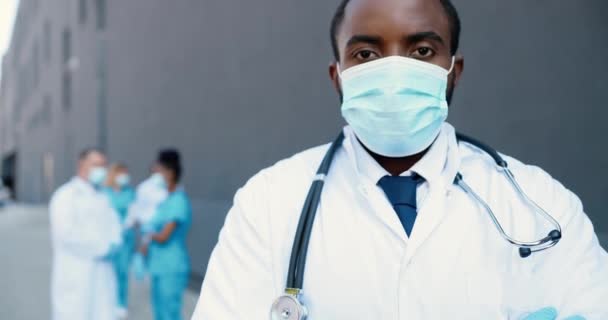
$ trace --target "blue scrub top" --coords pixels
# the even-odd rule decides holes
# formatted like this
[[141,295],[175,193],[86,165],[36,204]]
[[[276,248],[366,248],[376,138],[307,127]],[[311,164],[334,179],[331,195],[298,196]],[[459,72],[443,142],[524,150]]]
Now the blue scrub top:
[[177,222],[177,227],[171,235],[168,241],[162,244],[154,241],[151,242],[148,251],[148,267],[150,274],[154,275],[184,273],[189,273],[190,269],[190,263],[186,245],[187,236],[191,223],[191,218],[192,212],[189,198],[183,190],[179,190],[169,194],[167,199],[160,204],[151,222],[154,228],[158,232],[167,224],[173,222]]
[[119,190],[118,191],[111,188],[106,188],[105,191],[108,195],[111,201],[112,205],[119,215],[119,217],[122,224],[127,216],[129,207],[135,198],[135,193],[132,187],[127,187]]

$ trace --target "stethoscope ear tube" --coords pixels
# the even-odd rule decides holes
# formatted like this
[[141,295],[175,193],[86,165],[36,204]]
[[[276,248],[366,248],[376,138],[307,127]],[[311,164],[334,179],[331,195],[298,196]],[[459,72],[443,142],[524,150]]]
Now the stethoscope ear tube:
[[560,241],[562,236],[560,231],[556,230],[552,230],[547,237],[540,240],[541,244],[536,246],[524,246],[519,248],[520,257],[525,258],[529,257],[533,253],[542,251],[550,248],[556,245]]
[[562,236],[561,226],[558,221],[532,200],[527,195],[518,183],[513,174],[508,167],[507,162],[492,148],[476,139],[457,133],[457,140],[468,143],[480,149],[485,152],[493,158],[500,171],[507,179],[520,196],[529,206],[533,207],[535,212],[540,214],[553,225],[554,229],[545,237],[539,240],[531,242],[519,241],[513,238],[506,233],[488,203],[484,200],[465,182],[461,173],[458,172],[453,182],[482,205],[502,237],[506,240],[519,248],[519,254],[521,258],[527,258],[533,253],[545,250],[554,246],[561,240]]
[[484,143],[479,140],[464,134],[457,132],[456,134],[456,138],[458,142],[464,142],[472,145],[483,151],[491,157],[492,157],[496,164],[500,167],[505,168],[508,166],[506,162],[495,149]]

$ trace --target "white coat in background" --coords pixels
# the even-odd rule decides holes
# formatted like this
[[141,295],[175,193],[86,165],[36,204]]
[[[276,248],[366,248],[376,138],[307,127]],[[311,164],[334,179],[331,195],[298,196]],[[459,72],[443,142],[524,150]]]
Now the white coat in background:
[[[488,155],[468,144],[457,143],[453,127],[445,123],[438,138],[424,157],[411,169],[426,179],[418,190],[418,215],[411,236],[407,236],[394,210],[377,183],[383,169],[364,151],[349,127],[345,128],[346,139],[336,155],[327,178],[312,232],[305,271],[302,299],[310,311],[310,320],[369,319],[395,320],[418,319],[517,319],[521,314],[550,306],[557,308],[562,318],[577,314],[592,320],[608,320],[608,254],[600,247],[592,225],[577,197],[539,168],[505,157],[515,176],[529,196],[557,219],[563,228],[563,238],[557,246],[524,259],[519,257],[517,248],[502,239],[483,207],[453,183],[456,173],[461,172],[465,180],[493,209],[508,233],[521,240],[536,240],[547,235],[552,227],[522,202]],[[319,164],[328,149],[327,145],[303,152],[260,172],[238,191],[210,260],[193,320],[233,319],[268,320],[271,304],[284,290],[293,240],[304,200]]]
[[129,209],[128,216],[125,221],[125,227],[129,228],[138,223],[141,225],[145,225],[153,217],[156,212],[158,205],[164,201],[168,196],[168,191],[163,187],[158,185],[157,181],[151,176],[139,184],[136,189],[136,197]]
[[119,245],[121,241],[121,229],[117,214],[113,210],[109,200],[105,194],[96,190],[88,182],[76,177],[59,188],[52,197],[50,204],[50,214],[53,254],[51,294],[52,304],[52,320],[117,320],[116,313],[117,300],[116,289],[116,279],[112,263],[103,259],[113,245]]

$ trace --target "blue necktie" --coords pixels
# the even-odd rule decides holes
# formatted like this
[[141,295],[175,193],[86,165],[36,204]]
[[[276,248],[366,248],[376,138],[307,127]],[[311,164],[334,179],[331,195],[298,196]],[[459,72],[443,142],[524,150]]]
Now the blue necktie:
[[385,176],[379,180],[378,185],[382,188],[393,207],[408,236],[411,234],[417,214],[416,190],[418,185],[422,180],[421,176],[415,175],[413,176]]

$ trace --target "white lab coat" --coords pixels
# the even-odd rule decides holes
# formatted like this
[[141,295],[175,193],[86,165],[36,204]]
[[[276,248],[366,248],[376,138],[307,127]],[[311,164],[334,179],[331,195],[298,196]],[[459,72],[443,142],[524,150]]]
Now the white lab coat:
[[[497,169],[492,159],[472,146],[456,142],[454,129],[446,123],[431,149],[443,156],[434,177],[430,178],[411,237],[407,237],[393,209],[376,182],[368,181],[359,170],[354,150],[357,142],[350,133],[337,153],[326,181],[311,237],[306,266],[302,299],[309,309],[311,320],[340,319],[517,319],[521,314],[549,306],[557,307],[562,317],[579,314],[590,320],[608,320],[608,255],[599,245],[598,240],[578,198],[539,168],[505,157],[518,180],[530,197],[554,216],[563,226],[563,239],[556,247],[524,259],[519,257],[517,249],[502,239],[483,208],[452,182],[457,172],[461,172],[465,179],[494,210],[507,232],[522,240],[536,240],[546,235],[552,228],[524,204]],[[293,239],[303,203],[316,170],[327,149],[327,145],[303,152],[260,172],[238,191],[210,260],[193,320],[235,319],[268,320],[271,303],[284,291]]]
[[140,183],[136,189],[136,196],[134,201],[130,207],[128,212],[128,216],[125,220],[125,228],[131,228],[137,223],[144,226],[153,217],[156,212],[158,205],[164,201],[168,196],[168,191],[164,188],[160,187],[150,176],[149,178]]
[[80,178],[76,177],[55,191],[50,203],[50,214],[53,254],[51,294],[52,294],[52,320],[117,320],[116,313],[117,300],[116,291],[116,279],[111,261],[102,261],[102,257],[108,253],[112,245],[119,245],[121,241],[121,229],[117,214],[113,210],[109,200],[105,194],[94,189],[91,185]]

